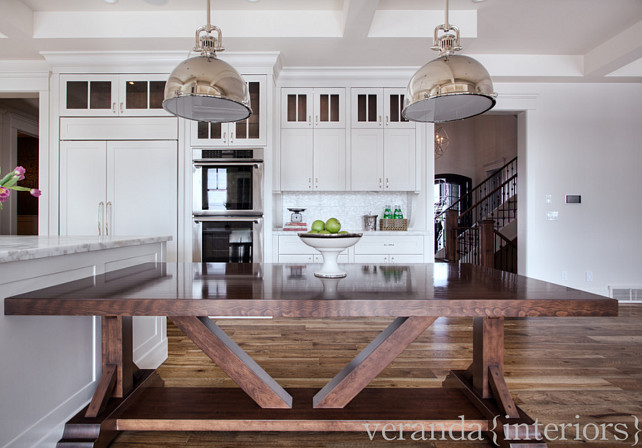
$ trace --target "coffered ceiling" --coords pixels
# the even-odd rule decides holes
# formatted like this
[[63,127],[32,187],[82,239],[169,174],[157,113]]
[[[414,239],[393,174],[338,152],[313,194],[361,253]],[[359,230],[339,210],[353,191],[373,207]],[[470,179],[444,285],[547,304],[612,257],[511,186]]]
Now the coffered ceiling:
[[[508,79],[533,77],[537,79],[642,82],[642,0],[487,0],[480,2],[469,0],[450,0],[450,21],[462,30],[464,53],[475,57],[485,64],[493,76]],[[225,48],[233,52],[279,51],[283,67],[335,67],[384,66],[417,67],[437,55],[430,50],[434,26],[444,22],[444,0],[262,0],[255,2],[244,0],[212,0],[212,23],[222,28]],[[3,0],[0,4],[0,59],[42,59],[42,52],[75,51],[185,51],[186,55],[194,43],[194,30],[205,23],[206,0],[120,0],[113,4],[100,0]]]

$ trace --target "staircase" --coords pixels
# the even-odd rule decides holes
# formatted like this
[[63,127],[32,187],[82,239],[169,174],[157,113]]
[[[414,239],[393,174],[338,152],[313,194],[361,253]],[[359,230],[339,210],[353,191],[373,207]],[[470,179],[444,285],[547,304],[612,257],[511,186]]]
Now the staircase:
[[[464,196],[444,210],[435,210],[435,229],[441,229],[442,235],[436,235],[437,244],[435,258],[446,261],[478,264],[512,272],[517,272],[517,157],[515,157]],[[460,204],[474,204],[460,213]]]

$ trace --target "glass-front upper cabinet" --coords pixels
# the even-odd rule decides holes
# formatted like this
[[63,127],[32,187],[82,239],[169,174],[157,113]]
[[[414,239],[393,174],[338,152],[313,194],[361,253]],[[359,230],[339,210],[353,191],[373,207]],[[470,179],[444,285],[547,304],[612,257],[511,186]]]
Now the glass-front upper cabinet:
[[352,113],[352,128],[414,128],[415,124],[403,118],[401,113],[403,108],[406,89],[402,88],[352,88],[352,103],[351,107]]
[[192,121],[191,126],[191,146],[235,146],[266,145],[267,104],[266,97],[266,76],[260,75],[242,75],[247,83],[250,97],[250,106],[253,114],[247,119],[231,123],[213,123]]
[[345,88],[283,88],[281,94],[281,128],[345,128]]
[[76,74],[72,75],[61,75],[61,85],[60,112],[61,116],[166,116],[170,115],[162,108],[165,85],[168,75],[164,74],[95,75]]

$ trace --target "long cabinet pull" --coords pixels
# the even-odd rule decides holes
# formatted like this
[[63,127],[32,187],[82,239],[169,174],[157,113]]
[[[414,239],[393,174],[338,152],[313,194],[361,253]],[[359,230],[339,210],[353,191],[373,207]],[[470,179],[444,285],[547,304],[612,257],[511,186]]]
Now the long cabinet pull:
[[105,228],[105,235],[108,236],[110,235],[110,230],[112,218],[112,205],[111,201],[107,201],[107,214]]
[[113,102],[112,105],[112,110],[113,114],[116,114],[117,113],[116,106],[116,102]]
[[102,200],[98,205],[98,236],[102,236],[102,224],[104,216],[104,203]]
[[122,101],[120,104],[120,112],[121,114],[124,113],[124,104]]

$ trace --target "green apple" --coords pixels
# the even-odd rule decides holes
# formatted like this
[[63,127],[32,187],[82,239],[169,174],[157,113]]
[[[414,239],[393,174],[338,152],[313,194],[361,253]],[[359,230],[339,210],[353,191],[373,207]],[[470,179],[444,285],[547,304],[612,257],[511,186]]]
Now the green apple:
[[339,234],[347,234],[350,232],[343,230],[345,231],[341,231],[337,233]]
[[327,230],[322,230],[317,233],[321,234],[331,234],[331,232]]
[[325,230],[325,223],[321,220],[315,220],[312,224],[311,229],[312,231],[321,232],[319,231]]
[[313,234],[317,234],[320,232],[316,230],[311,230],[308,232],[306,233]]
[[341,225],[337,218],[331,218],[326,221],[325,225],[325,229],[327,230],[331,233],[338,233],[341,229]]

